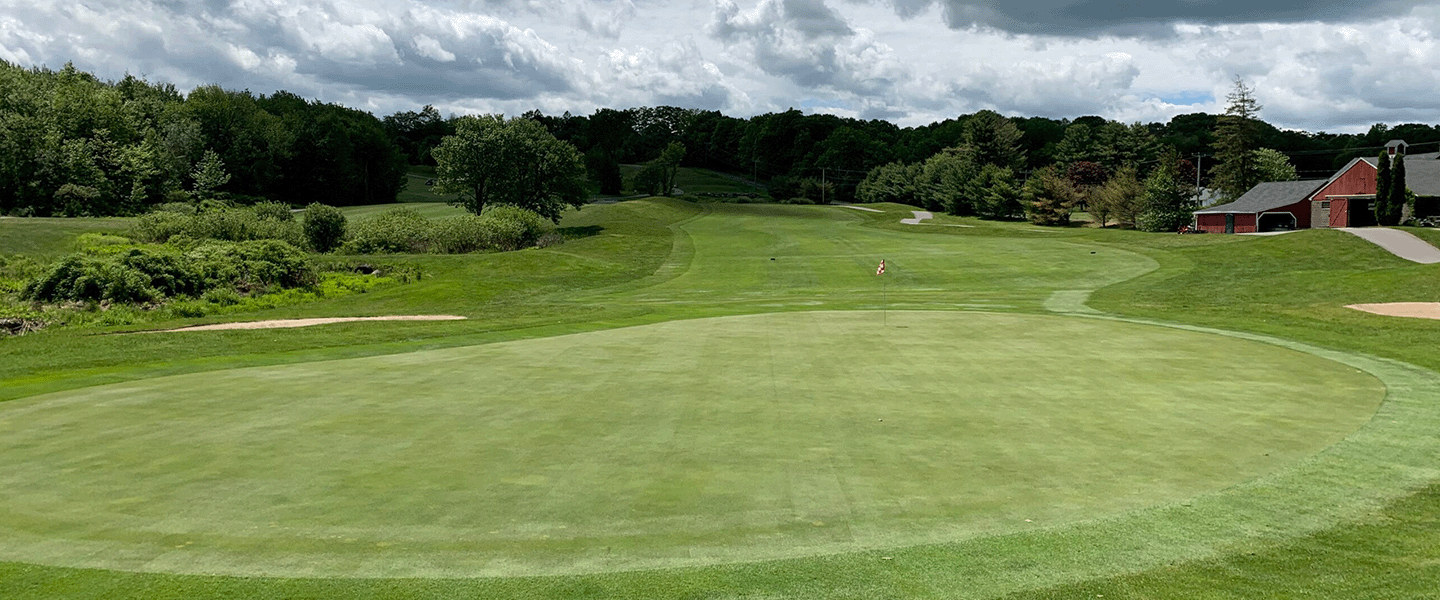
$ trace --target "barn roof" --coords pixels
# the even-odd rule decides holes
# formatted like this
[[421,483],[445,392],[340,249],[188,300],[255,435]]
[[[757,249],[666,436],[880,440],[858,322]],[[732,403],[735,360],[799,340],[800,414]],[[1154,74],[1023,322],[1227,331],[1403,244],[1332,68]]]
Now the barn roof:
[[[1233,202],[1196,211],[1195,214],[1224,214],[1228,213],[1245,214],[1258,213],[1303,201],[1327,182],[1323,180],[1271,182],[1258,184]],[[1409,164],[1407,162],[1407,177]]]
[[[1406,187],[1419,196],[1440,196],[1440,152],[1405,155],[1406,179]],[[1363,157],[1362,160],[1372,167],[1376,166],[1376,157]]]

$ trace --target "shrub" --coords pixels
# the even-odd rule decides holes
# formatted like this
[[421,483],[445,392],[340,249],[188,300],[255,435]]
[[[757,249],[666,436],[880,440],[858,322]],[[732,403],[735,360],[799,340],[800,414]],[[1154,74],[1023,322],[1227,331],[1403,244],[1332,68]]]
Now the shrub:
[[467,215],[439,220],[433,224],[433,251],[445,253],[465,253],[479,251],[508,251],[534,246],[544,233],[549,230],[544,218],[531,211],[507,205],[496,205],[489,209],[481,216]]
[[304,237],[299,224],[294,221],[287,208],[285,214],[290,216],[290,220],[278,220],[273,208],[261,209],[269,215],[263,219],[257,210],[250,208],[221,208],[206,210],[190,215],[169,211],[157,211],[140,216],[132,235],[142,241],[164,243],[178,236],[202,239],[233,241],[242,241],[266,239],[280,240],[292,245],[302,245]]
[[413,253],[426,252],[431,246],[432,225],[428,219],[413,209],[406,207],[398,207],[358,221],[351,230],[351,238],[343,247],[345,252],[365,254],[384,253]]
[[160,243],[168,242],[172,237],[180,235],[189,235],[194,227],[194,217],[169,210],[148,213],[139,217],[131,236],[142,241]]
[[166,202],[155,206],[150,210],[153,212],[170,212],[185,215],[195,215],[198,209],[195,204],[188,202]]
[[271,201],[262,201],[249,207],[249,210],[255,214],[261,221],[294,222],[295,218],[290,206],[284,203]]
[[150,287],[142,273],[112,261],[76,255],[72,255],[58,262],[38,278],[28,283],[22,291],[22,298],[41,301],[91,301],[142,302],[151,300],[157,296],[157,291]]
[[337,248],[343,243],[347,227],[347,220],[343,212],[336,208],[319,203],[312,203],[306,208],[302,220],[302,229],[310,248],[317,252],[324,253],[329,252]]
[[510,205],[494,205],[480,217],[489,222],[494,231],[492,235],[492,247],[498,250],[514,250],[531,246],[548,228],[545,220],[538,213]]
[[317,280],[317,275],[303,251],[290,244],[277,240],[253,240],[235,243],[210,242],[202,244],[186,254],[201,269],[209,287],[227,284],[237,288],[251,290],[277,285],[283,287],[297,287],[311,285]]

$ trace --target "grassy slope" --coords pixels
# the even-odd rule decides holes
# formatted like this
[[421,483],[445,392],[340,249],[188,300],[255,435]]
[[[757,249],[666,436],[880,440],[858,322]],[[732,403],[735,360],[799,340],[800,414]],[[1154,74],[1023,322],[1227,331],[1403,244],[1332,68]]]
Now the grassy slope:
[[132,220],[125,218],[22,218],[0,217],[0,256],[12,255],[54,256],[73,251],[73,244],[76,237],[85,233],[113,233],[122,234],[131,227]]
[[[726,569],[618,573],[603,577],[482,580],[262,580],[148,575],[8,564],[0,567],[0,587],[11,597],[257,598],[528,597],[846,597],[987,595],[969,582],[1009,576],[1015,586],[1026,587],[1034,562],[1059,561],[1070,565],[1075,583],[1020,593],[1015,597],[1064,598],[1104,596],[1108,598],[1372,597],[1425,598],[1440,588],[1440,523],[1440,486],[1421,486],[1412,496],[1376,509],[1366,518],[1307,533],[1231,547],[1226,553],[1103,577],[1078,566],[1096,557],[1062,553],[1073,544],[1035,545],[1036,539],[1003,540],[968,550],[931,546],[893,553],[895,561],[867,555],[749,564]],[[1019,224],[976,229],[908,228],[937,235],[1048,237],[1108,245],[1146,254],[1161,264],[1157,272],[1095,292],[1090,305],[1114,313],[1266,333],[1440,368],[1433,349],[1440,336],[1437,323],[1366,315],[1338,307],[1350,301],[1433,300],[1440,266],[1412,266],[1338,232],[1305,232],[1272,238],[1224,236],[1153,236],[1127,232],[1071,230],[1036,232]],[[374,354],[428,345],[447,345],[576,330],[655,318],[604,306],[601,315],[581,315],[568,322],[554,316],[575,307],[541,302],[531,321],[507,312],[481,331],[386,329],[381,335],[362,327],[331,329],[323,335],[224,335],[167,347],[157,340],[138,344],[132,357],[113,349],[55,332],[3,342],[20,357],[1,389],[36,369],[50,372],[48,389],[75,387],[60,379],[98,364],[114,378],[145,376],[132,366],[161,365],[170,354],[198,352],[216,357],[150,371],[193,370],[256,362],[287,362],[340,354]],[[428,300],[412,304],[394,291],[396,306],[455,305],[438,291]],[[560,320],[546,328],[506,336],[503,327]],[[282,310],[336,314],[359,306],[344,304]],[[622,267],[604,281],[620,283],[648,270]],[[569,244],[560,249],[586,257],[616,259],[602,250],[590,255]],[[651,222],[638,228],[651,232],[649,247],[659,248],[660,230]],[[531,305],[527,293],[491,297]],[[557,284],[593,284],[561,277]],[[395,342],[382,339],[399,335],[414,340]],[[343,351],[315,349],[351,345]],[[1418,480],[1434,477],[1416,470]],[[663,257],[645,263],[653,269]],[[369,306],[390,306],[384,299]]]

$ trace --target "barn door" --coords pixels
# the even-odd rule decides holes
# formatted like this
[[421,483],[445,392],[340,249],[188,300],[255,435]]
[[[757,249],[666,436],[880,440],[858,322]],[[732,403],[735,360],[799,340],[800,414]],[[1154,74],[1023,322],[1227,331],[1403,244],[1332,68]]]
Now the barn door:
[[1234,234],[1235,214],[1225,214],[1225,233],[1230,234]]

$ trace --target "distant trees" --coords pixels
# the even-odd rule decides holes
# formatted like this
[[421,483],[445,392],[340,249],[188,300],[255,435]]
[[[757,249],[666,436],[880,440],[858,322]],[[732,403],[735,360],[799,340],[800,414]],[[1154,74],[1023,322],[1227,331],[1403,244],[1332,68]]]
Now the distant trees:
[[306,100],[282,91],[268,97],[203,85],[184,96],[171,85],[148,82],[130,75],[117,82],[102,81],[68,64],[60,70],[26,69],[0,60],[0,168],[0,214],[86,216],[138,214],[159,203],[228,198],[250,203],[267,198],[296,204],[319,200],[334,204],[393,202],[403,181],[405,162],[377,118],[361,111]]
[[1226,200],[1234,200],[1261,181],[1261,174],[1255,153],[1260,144],[1261,124],[1257,117],[1261,106],[1253,95],[1253,88],[1247,87],[1242,79],[1237,77],[1234,82],[1234,90],[1226,96],[1229,102],[1224,115],[1219,116],[1215,131],[1215,155],[1219,163],[1212,172],[1212,185]]
[[633,179],[633,187],[636,192],[656,196],[669,196],[674,192],[679,163],[684,155],[684,146],[678,142],[672,142],[659,157],[646,163]]
[[571,144],[558,140],[537,121],[525,118],[507,120],[498,115],[457,118],[455,134],[444,138],[432,152],[437,162],[436,190],[441,193],[457,193],[460,197],[452,203],[480,216],[487,204],[505,204],[527,209],[557,223],[564,208],[581,206],[587,197],[584,187],[585,169],[581,156]]

